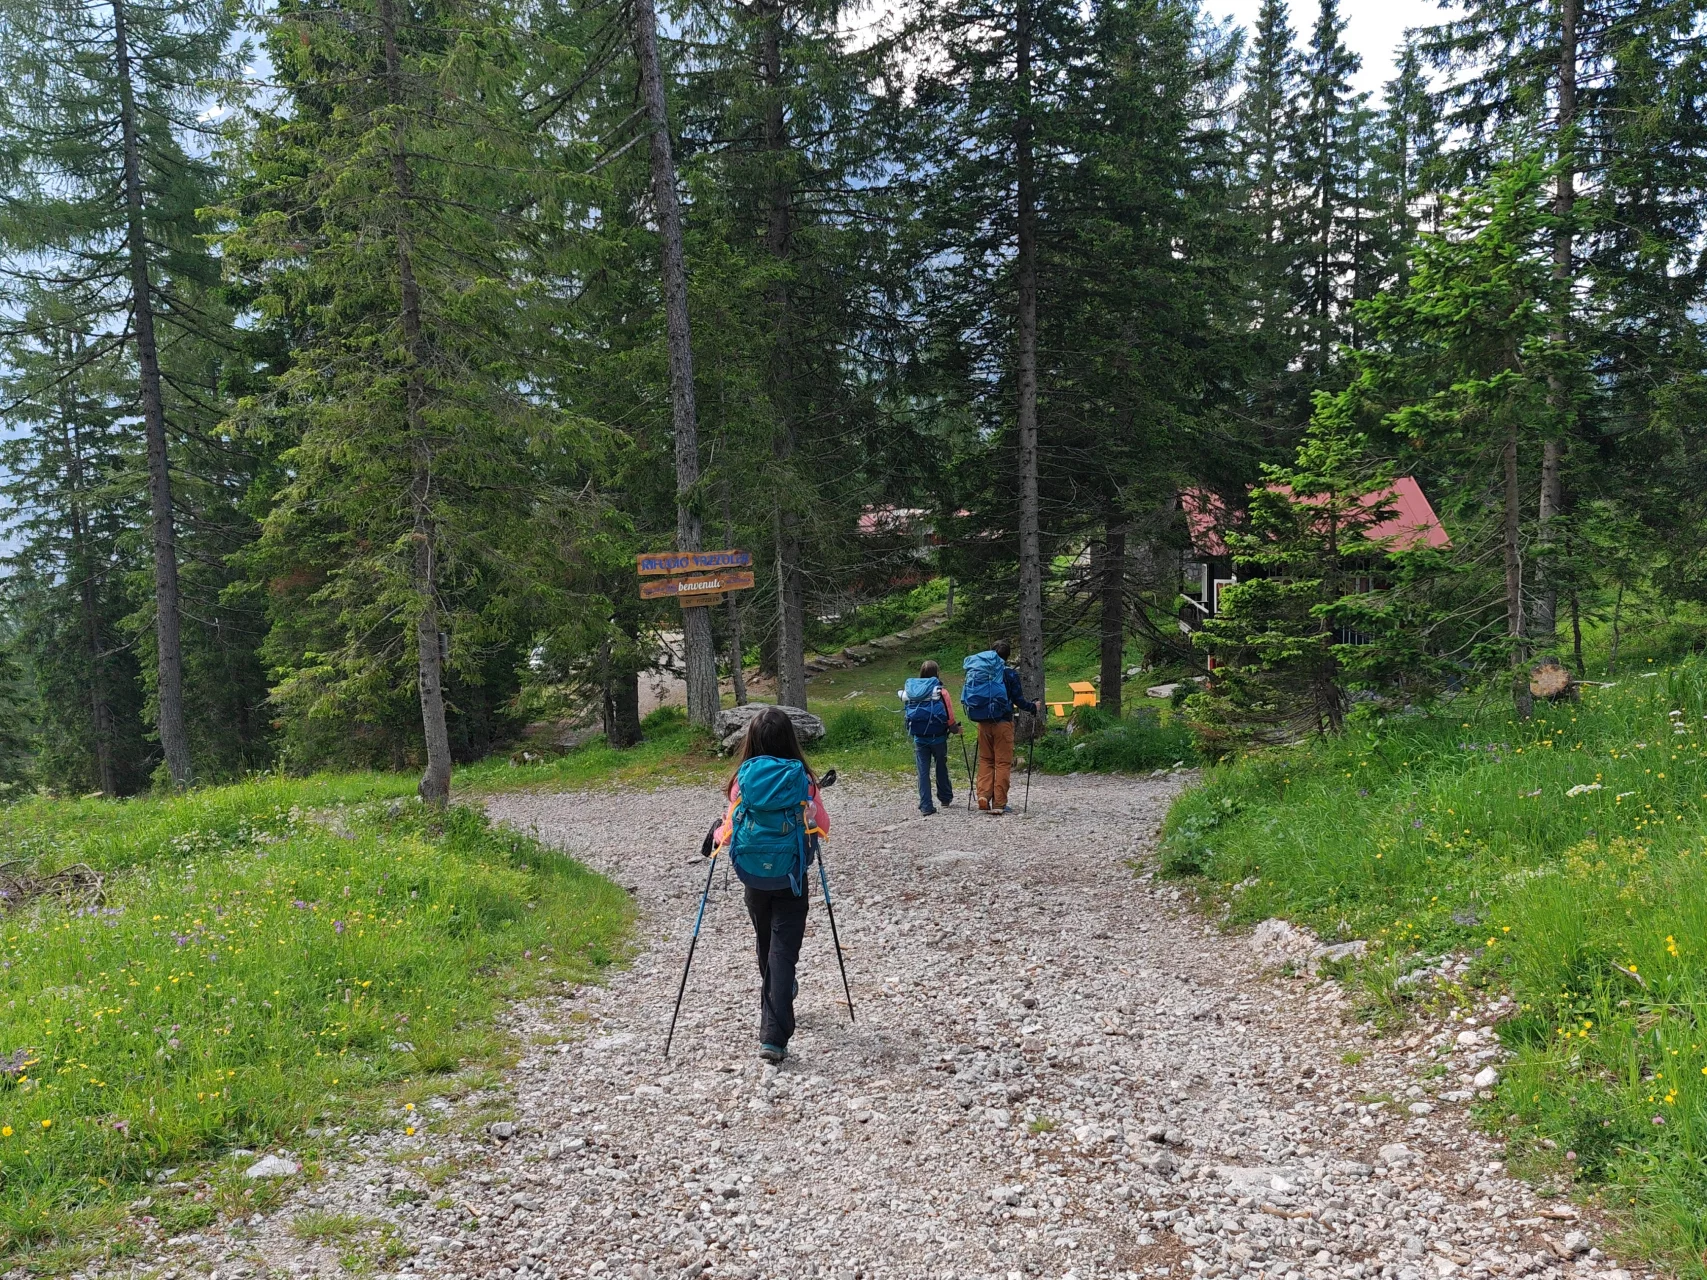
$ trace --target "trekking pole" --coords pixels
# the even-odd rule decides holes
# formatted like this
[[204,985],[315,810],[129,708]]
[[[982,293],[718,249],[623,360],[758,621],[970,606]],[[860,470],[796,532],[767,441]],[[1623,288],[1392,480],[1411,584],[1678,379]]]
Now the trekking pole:
[[974,775],[968,747],[965,738],[964,729],[959,735],[962,745],[963,755],[968,775],[968,795],[965,805],[969,815],[977,799]]
[[1028,745],[1028,759],[1024,800],[1022,804],[1022,815],[1028,814],[1029,793],[1037,734],[1036,716],[1034,716]]
[[682,1002],[692,960],[701,928],[716,866],[716,857],[713,853],[700,900],[692,935],[664,1050],[664,1057],[668,1060],[674,1032]]
[[821,847],[817,858],[825,905],[842,980],[851,1023],[855,1021],[854,1008],[844,962],[832,906],[831,896],[824,856]]

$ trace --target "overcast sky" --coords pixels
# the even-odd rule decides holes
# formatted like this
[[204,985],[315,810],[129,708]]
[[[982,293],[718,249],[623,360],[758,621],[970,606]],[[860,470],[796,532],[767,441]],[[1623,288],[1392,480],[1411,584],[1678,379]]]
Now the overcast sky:
[[[1354,81],[1356,88],[1377,93],[1392,76],[1395,50],[1402,44],[1406,28],[1437,23],[1443,16],[1438,0],[1341,0],[1341,12],[1347,21],[1345,40],[1363,59],[1362,68]],[[1255,24],[1261,0],[1206,0],[1205,11],[1216,16],[1228,16],[1248,30]],[[1316,5],[1309,0],[1291,0],[1291,24],[1300,43],[1307,40],[1316,16]]]

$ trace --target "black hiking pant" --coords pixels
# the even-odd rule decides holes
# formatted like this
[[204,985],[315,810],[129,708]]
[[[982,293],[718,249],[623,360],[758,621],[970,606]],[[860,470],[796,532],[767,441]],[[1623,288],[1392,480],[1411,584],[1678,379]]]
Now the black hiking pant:
[[807,895],[796,896],[787,888],[774,891],[744,887],[745,902],[754,927],[757,957],[761,981],[760,1043],[785,1048],[795,1029],[794,1002],[797,966],[810,900]]

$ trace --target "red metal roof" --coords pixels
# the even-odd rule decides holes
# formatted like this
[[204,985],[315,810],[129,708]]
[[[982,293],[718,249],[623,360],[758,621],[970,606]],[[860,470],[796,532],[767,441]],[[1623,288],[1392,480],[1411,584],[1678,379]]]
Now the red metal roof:
[[[1369,528],[1366,536],[1373,541],[1386,542],[1390,550],[1408,550],[1423,544],[1437,548],[1450,547],[1450,539],[1415,477],[1403,476],[1395,479],[1391,488],[1366,495],[1363,500],[1365,506],[1391,505],[1395,515]],[[1227,519],[1225,505],[1219,495],[1203,490],[1186,490],[1181,495],[1181,503],[1194,550],[1207,557],[1224,557],[1229,553],[1220,532]]]

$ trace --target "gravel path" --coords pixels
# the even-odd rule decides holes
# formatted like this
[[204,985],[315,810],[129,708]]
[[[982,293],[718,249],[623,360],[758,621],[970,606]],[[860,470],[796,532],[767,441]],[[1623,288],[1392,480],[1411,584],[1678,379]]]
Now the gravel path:
[[[528,1048],[505,1082],[428,1119],[421,1133],[365,1139],[285,1209],[225,1237],[186,1241],[224,1271],[335,1272],[338,1243],[300,1240],[304,1210],[358,1213],[396,1223],[399,1244],[419,1251],[381,1266],[436,1277],[555,1280],[570,1276],[840,1278],[1222,1276],[1430,1280],[1461,1273],[1622,1279],[1561,1206],[1502,1176],[1498,1148],[1466,1123],[1472,1076],[1496,1059],[1486,1009],[1394,1042],[1372,1041],[1344,1018],[1337,987],[1268,970],[1249,942],[1209,927],[1146,869],[1156,828],[1181,779],[1038,778],[1027,817],[991,818],[955,809],[921,820],[905,787],[850,781],[831,790],[830,870],[858,1020],[850,1027],[822,910],[815,905],[803,953],[798,1034],[781,1071],[756,1059],[756,973],[737,885],[717,879],[670,1062],[659,1054],[704,871],[687,857],[719,806],[702,788],[498,797],[490,812],[571,852],[631,887],[644,913],[639,953],[608,983],[513,1013]],[[480,1108],[509,1107],[509,1120],[479,1122]]]

